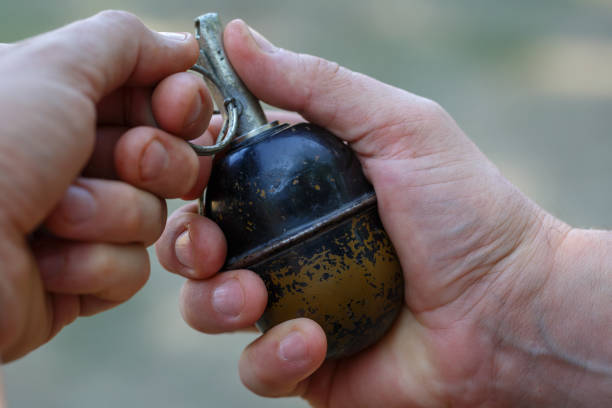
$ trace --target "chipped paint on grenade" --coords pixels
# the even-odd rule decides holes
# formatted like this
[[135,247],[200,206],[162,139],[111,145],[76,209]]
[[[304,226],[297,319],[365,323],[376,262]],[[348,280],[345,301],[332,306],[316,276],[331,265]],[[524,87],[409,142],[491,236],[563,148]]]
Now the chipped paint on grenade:
[[315,236],[252,267],[263,279],[269,292],[267,309],[256,325],[263,332],[291,317],[307,317],[317,322],[326,333],[328,342],[328,358],[348,356],[358,352],[380,339],[386,332],[398,314],[403,300],[403,285],[400,266],[393,247],[383,229],[374,207],[362,214],[348,219],[320,235]]
[[257,326],[264,331],[281,322],[299,317],[307,317],[319,323],[327,334],[328,358],[344,357],[355,353],[374,343],[388,330],[402,307],[404,288],[401,269],[396,254],[378,216],[374,191],[363,175],[360,164],[349,147],[325,129],[309,124],[278,125],[256,137],[242,141],[216,157],[206,196],[206,215],[218,224],[227,237],[228,247],[226,269],[249,268],[261,276],[268,290],[268,305]]

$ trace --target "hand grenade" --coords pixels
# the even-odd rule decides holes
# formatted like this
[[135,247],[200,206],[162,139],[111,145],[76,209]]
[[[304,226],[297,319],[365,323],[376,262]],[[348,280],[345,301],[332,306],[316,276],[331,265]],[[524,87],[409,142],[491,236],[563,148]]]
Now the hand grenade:
[[219,225],[227,238],[228,250],[225,269],[249,268],[262,278],[268,290],[268,305],[256,327],[264,332],[278,323],[298,317],[307,317],[317,322],[325,331],[328,344],[327,358],[347,357],[371,345],[386,333],[397,316],[403,304],[404,286],[401,269],[395,252],[378,216],[374,190],[364,176],[359,162],[349,147],[328,131],[309,122],[296,125],[268,123],[258,101],[248,90],[232,68],[223,48],[222,29],[218,14],[211,13],[198,17],[195,22],[200,51],[198,62],[192,69],[202,74],[226,121],[214,146],[192,146],[199,155],[215,155],[209,184],[200,203],[200,211]]

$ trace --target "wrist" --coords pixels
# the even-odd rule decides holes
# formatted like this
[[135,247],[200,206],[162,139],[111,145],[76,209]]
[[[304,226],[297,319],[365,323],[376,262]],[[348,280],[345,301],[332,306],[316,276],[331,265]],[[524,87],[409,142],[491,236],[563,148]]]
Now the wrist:
[[557,252],[553,269],[555,273],[551,274],[542,307],[542,318],[540,322],[540,330],[548,348],[556,354],[565,364],[582,372],[585,379],[597,377],[606,378],[608,397],[608,401],[612,400],[612,341],[612,263],[612,232],[591,230],[573,229],[567,235]]
[[540,218],[535,234],[516,250],[521,252],[522,265],[517,265],[510,282],[506,281],[507,289],[500,291],[498,317],[488,319],[497,323],[491,326],[491,340],[495,347],[493,368],[495,375],[493,386],[500,401],[510,401],[531,406],[558,406],[562,405],[601,406],[602,401],[612,401],[612,349],[610,341],[612,337],[612,276],[610,272],[612,264],[612,233],[574,229],[547,215]]

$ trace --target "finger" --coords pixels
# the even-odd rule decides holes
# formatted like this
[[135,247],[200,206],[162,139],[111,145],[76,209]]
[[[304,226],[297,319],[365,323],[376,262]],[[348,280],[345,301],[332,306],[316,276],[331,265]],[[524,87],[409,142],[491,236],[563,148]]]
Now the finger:
[[[196,62],[199,46],[192,35],[164,35],[149,30],[135,17],[125,12],[103,12],[93,17],[31,39],[8,52],[0,65],[0,75],[12,79],[2,83],[0,94],[11,100],[0,113],[0,121],[13,124],[8,131],[20,140],[9,137],[0,142],[0,150],[9,151],[1,166],[3,171],[13,168],[26,168],[24,174],[16,173],[10,183],[23,186],[20,190],[25,193],[11,195],[10,199],[0,200],[19,230],[28,233],[38,226],[59,199],[64,191],[86,164],[94,146],[95,105],[106,95],[122,86],[151,86],[171,74],[185,70]],[[45,64],[34,64],[40,57],[44,56]],[[52,143],[41,142],[41,134]],[[3,182],[1,188],[10,187]],[[23,112],[37,112],[29,115]]]
[[152,107],[156,120],[162,128],[171,133],[186,139],[192,139],[202,134],[205,130],[212,115],[213,107],[212,101],[202,79],[190,73],[178,73],[161,82],[154,91],[152,99]]
[[199,180],[199,168],[200,164],[194,151],[183,141],[159,129],[148,127],[137,127],[129,130],[118,141],[114,150],[114,162],[116,171],[120,179],[140,188],[166,198],[174,198],[179,197],[191,191]]
[[321,327],[312,320],[301,318],[282,323],[274,327],[247,347],[240,358],[239,369],[241,379],[245,386],[258,395],[269,397],[274,397],[298,395],[303,392],[306,384],[305,380],[320,367],[325,358],[327,345],[325,335]]
[[253,272],[246,270],[240,270],[221,273],[207,280],[189,280],[184,284],[181,294],[181,311],[184,319],[192,328],[205,333],[220,333],[252,328],[255,323],[262,315],[267,303],[267,293],[264,282]]
[[395,133],[386,131],[394,126],[405,126],[407,131],[418,130],[421,118],[436,105],[425,99],[382,83],[364,75],[353,72],[336,64],[314,56],[294,53],[274,46],[239,19],[228,23],[224,33],[224,45],[234,67],[249,89],[259,98],[272,105],[302,114],[309,121],[321,125],[352,144],[353,148],[362,155],[383,155],[390,152],[397,152],[397,140],[393,139]]
[[[115,148],[119,140],[129,129],[125,127],[104,126],[97,129],[97,136],[93,154],[82,172],[83,176],[87,177],[105,179],[118,179],[115,163]],[[185,200],[192,200],[198,198],[202,193],[209,179],[212,163],[212,156],[201,156],[197,158],[198,168],[193,186],[183,194],[176,188],[188,188],[183,186],[191,180],[189,176],[183,176],[181,171],[168,169],[166,175],[179,180],[164,183],[170,186],[170,190],[154,190],[158,194],[165,197],[174,197],[178,195]],[[194,164],[192,158],[172,160],[181,167],[188,167]],[[197,139],[198,143],[207,145],[211,144],[211,134],[207,132]],[[134,170],[138,165],[129,158],[122,162]],[[181,153],[193,156],[191,149],[180,147]],[[135,156],[137,151],[128,151],[128,156]],[[145,143],[149,139],[145,138],[136,143]],[[137,180],[131,180],[136,184],[141,185]],[[169,143],[177,144],[170,139]],[[142,183],[143,188],[148,187]],[[192,172],[187,169],[188,174]]]
[[105,126],[99,127],[96,131],[96,138],[93,152],[87,164],[82,171],[82,176],[93,178],[114,180],[118,179],[114,161],[115,149],[118,141],[130,128],[119,126]]
[[49,339],[53,338],[62,328],[72,323],[80,314],[80,299],[79,295],[55,293],[48,293],[47,295],[51,306],[52,314],[53,312],[52,325],[50,331]]
[[184,71],[194,64],[198,55],[198,46],[192,34],[184,33],[159,33],[149,30],[136,16],[120,11],[104,11],[92,17],[71,24],[47,34],[38,37],[30,43],[30,50],[35,53],[50,49],[54,50],[53,58],[45,64],[45,71],[49,71],[49,75],[56,75],[62,83],[67,83],[98,102],[106,95],[125,84],[136,86],[150,85],[173,73]]
[[[184,200],[193,200],[201,196],[208,182],[211,172],[213,160],[213,156],[196,156],[199,164],[199,169],[195,183],[191,189],[180,197]],[[207,146],[212,145],[215,138],[209,130],[207,130],[197,138],[190,141],[190,143]]]
[[[212,156],[198,156],[198,160],[200,164],[200,168],[196,182],[193,188],[181,197],[186,200],[192,200],[200,197],[207,183],[211,173],[213,158]],[[207,146],[213,145],[222,126],[223,118],[219,115],[213,115],[208,128],[201,136],[191,141],[191,143],[198,145]]]
[[201,135],[204,131],[212,114],[212,102],[202,80],[194,75],[184,72],[180,72],[163,79],[154,89],[150,87],[122,87],[102,99],[98,105],[98,123],[104,125],[139,126],[157,126],[172,134],[188,139]]
[[120,301],[116,301],[104,300],[94,295],[85,295],[54,293],[47,293],[51,303],[53,316],[49,339],[53,337],[64,327],[72,323],[78,316],[90,316],[104,311],[123,303]]
[[227,251],[225,238],[219,227],[209,219],[197,215],[197,204],[189,204],[174,212],[168,220],[166,227],[156,245],[156,250],[158,258],[163,267],[170,271],[192,279],[206,279],[218,272],[223,265]]
[[131,127],[136,126],[157,126],[153,112],[151,102],[153,91],[152,87],[133,87],[125,86],[118,89],[104,97],[97,105],[97,120],[99,125],[106,126],[110,125]]
[[126,300],[135,294],[147,281],[150,269],[148,255],[144,246],[139,244],[119,245],[75,242],[56,239],[48,239],[34,244],[34,254],[37,261],[43,283],[47,291],[60,294],[85,295],[84,300],[85,308],[81,308],[81,314],[90,314],[92,309],[103,309]]
[[154,242],[162,232],[166,216],[166,209],[165,202],[153,195],[122,182],[79,178],[74,184],[69,187],[59,204],[46,221],[45,225],[50,232],[57,236],[68,239],[91,241],[101,241],[113,243],[132,243],[137,242],[148,245]]
[[[102,298],[98,295],[79,295],[79,316],[91,316],[102,312],[110,309],[124,302],[123,301],[107,300]],[[133,292],[136,293],[138,289]]]

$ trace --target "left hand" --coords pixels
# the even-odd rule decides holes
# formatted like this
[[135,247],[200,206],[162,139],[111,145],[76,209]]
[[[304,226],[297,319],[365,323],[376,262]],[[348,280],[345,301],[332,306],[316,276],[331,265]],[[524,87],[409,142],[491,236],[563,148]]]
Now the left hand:
[[212,104],[202,81],[184,71],[194,64],[198,55],[198,45],[191,34],[161,34],[149,30],[134,16],[121,12],[104,12],[91,18],[16,44],[0,44],[0,225],[0,359],[8,361],[23,355],[44,343],[78,316],[95,314],[125,301],[144,285],[149,275],[149,261],[145,248],[158,238],[165,224],[166,210],[163,198],[176,197],[194,198],[206,177],[207,166],[201,166],[195,154],[183,140],[201,135],[207,125],[212,111]]

